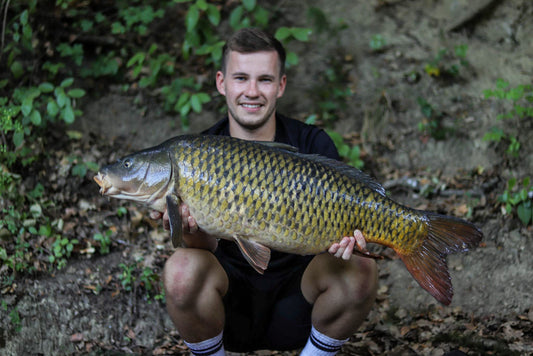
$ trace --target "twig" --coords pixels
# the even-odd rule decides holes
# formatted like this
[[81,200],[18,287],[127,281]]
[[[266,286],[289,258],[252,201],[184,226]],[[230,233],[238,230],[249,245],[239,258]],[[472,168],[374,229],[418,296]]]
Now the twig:
[[5,30],[7,19],[7,13],[9,6],[10,0],[3,0],[2,3],[2,7],[0,7],[0,11],[3,7],[4,9],[4,14],[2,24],[1,42],[0,47],[0,63],[1,63],[3,51],[4,50]]

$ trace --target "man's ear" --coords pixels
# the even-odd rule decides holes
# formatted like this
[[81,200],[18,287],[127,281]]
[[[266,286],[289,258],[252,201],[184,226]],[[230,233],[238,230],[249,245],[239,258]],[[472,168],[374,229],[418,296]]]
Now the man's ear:
[[278,93],[277,98],[281,98],[284,93],[286,86],[287,81],[287,77],[285,74],[281,77],[280,81]]
[[225,81],[224,74],[221,72],[223,71],[217,71],[216,76],[216,85],[217,89],[220,94],[225,96],[226,94],[225,95],[224,79]]

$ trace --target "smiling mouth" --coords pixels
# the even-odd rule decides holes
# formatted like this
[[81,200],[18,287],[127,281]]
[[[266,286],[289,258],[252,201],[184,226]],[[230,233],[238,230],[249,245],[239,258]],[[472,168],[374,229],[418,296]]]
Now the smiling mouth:
[[257,109],[263,106],[262,104],[244,104],[244,103],[240,105],[244,107],[244,108],[251,109]]

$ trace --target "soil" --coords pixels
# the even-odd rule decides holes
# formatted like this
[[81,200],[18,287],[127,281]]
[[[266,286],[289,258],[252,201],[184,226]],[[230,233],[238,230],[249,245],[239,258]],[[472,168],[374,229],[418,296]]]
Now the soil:
[[[505,78],[511,85],[530,84],[533,77],[533,4],[526,0],[492,1],[483,0],[357,1],[342,0],[282,2],[284,20],[297,26],[310,26],[301,8],[320,7],[332,22],[342,19],[349,26],[340,32],[340,41],[331,41],[329,35],[320,35],[313,44],[295,44],[293,50],[300,54],[300,65],[289,70],[289,86],[278,111],[304,120],[309,114],[325,71],[334,63],[341,66],[353,94],[333,128],[361,146],[366,170],[386,186],[394,199],[409,206],[459,216],[474,222],[485,234],[480,248],[448,258],[455,294],[451,306],[441,306],[417,285],[399,260],[389,250],[377,249],[388,257],[379,261],[380,285],[376,306],[359,332],[342,348],[341,355],[439,355],[456,348],[470,355],[533,355],[533,309],[531,276],[533,247],[532,228],[522,226],[518,219],[503,215],[498,198],[510,177],[531,175],[533,164],[533,134],[531,118],[513,122],[513,128],[496,116],[507,109],[507,102],[483,99],[483,90],[494,89],[497,78]],[[90,174],[80,180],[61,173],[69,168],[60,155],[51,158],[48,186],[55,188],[56,200],[65,222],[65,231],[82,240],[106,229],[114,230],[110,254],[98,254],[99,245],[80,247],[62,270],[17,279],[10,290],[3,290],[0,312],[0,355],[120,354],[188,354],[166,313],[164,303],[154,297],[160,292],[157,280],[166,258],[172,253],[168,235],[140,206],[101,198]],[[122,155],[152,145],[184,132],[177,117],[165,113],[149,95],[110,88],[104,95],[95,96],[84,104],[82,117],[72,129],[84,133],[81,141],[58,137],[51,150],[71,151],[104,165]],[[442,49],[466,44],[468,65],[460,68],[458,77],[430,77],[423,68]],[[443,125],[451,130],[444,140],[437,140],[419,131],[418,124],[425,121],[416,98],[423,97],[441,114]],[[518,164],[507,157],[502,146],[481,139],[494,124],[513,132],[522,144]],[[198,132],[216,121],[220,114],[214,109],[191,117],[189,132]],[[127,265],[139,273],[146,268],[153,272],[154,290],[150,290],[139,274],[131,284],[123,282]],[[385,39],[384,47],[373,50],[368,44],[377,33]],[[127,207],[127,215],[119,217],[116,212],[119,206]],[[456,62],[456,58],[444,59],[443,66]],[[17,310],[20,321],[14,321],[13,310]],[[257,355],[295,353],[262,352]]]

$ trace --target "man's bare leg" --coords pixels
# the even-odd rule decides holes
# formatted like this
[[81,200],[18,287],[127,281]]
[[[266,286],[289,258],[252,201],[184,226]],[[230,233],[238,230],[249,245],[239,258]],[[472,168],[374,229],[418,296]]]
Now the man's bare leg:
[[188,249],[178,248],[166,262],[163,279],[165,287],[167,308],[171,318],[181,337],[188,342],[195,343],[214,337],[222,332],[224,325],[224,309],[222,298],[228,290],[228,278],[222,267],[212,253],[206,250],[187,248]]
[[[312,319],[313,328],[330,338],[340,341],[348,338],[353,335],[363,322],[374,304],[377,288],[377,266],[373,259],[354,255],[348,260],[338,258],[331,254],[325,253],[314,257],[304,273],[301,284],[302,292],[307,301],[313,304]],[[348,246],[353,246],[355,238]]]

